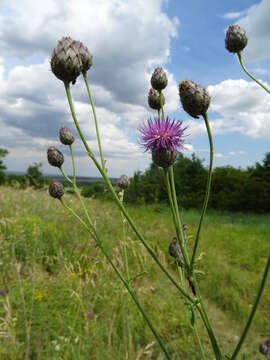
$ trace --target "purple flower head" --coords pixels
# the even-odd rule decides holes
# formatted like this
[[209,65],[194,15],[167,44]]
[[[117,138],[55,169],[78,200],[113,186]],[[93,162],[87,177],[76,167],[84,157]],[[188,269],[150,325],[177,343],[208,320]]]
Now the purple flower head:
[[142,126],[139,129],[141,140],[141,145],[143,145],[146,151],[163,151],[165,150],[176,151],[179,149],[183,149],[184,145],[184,131],[187,129],[182,127],[182,122],[178,122],[172,121],[167,116],[166,120],[159,118],[150,119]]

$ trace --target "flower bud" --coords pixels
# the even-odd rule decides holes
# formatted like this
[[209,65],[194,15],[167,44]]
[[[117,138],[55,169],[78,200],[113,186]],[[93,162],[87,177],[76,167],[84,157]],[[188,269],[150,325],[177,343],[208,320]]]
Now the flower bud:
[[120,189],[124,190],[128,188],[129,184],[129,178],[125,175],[121,175],[117,182],[117,184],[120,188]]
[[74,136],[70,129],[66,128],[67,127],[62,127],[59,132],[59,138],[61,143],[65,145],[70,145],[75,141]]
[[76,42],[69,37],[63,37],[58,43],[56,47],[53,51],[51,59],[51,69],[52,71],[58,79],[62,80],[65,84],[69,84],[71,81],[73,84],[82,71],[83,67],[81,59],[77,49]]
[[92,65],[92,59],[93,57],[90,53],[88,49],[82,42],[78,41],[76,41],[75,44],[76,47],[78,52],[81,59],[82,65],[82,73],[84,74],[89,70]]
[[62,153],[57,149],[53,146],[52,146],[48,148],[47,153],[47,158],[50,165],[57,167],[61,167],[64,161],[64,157]]
[[164,89],[167,85],[168,82],[166,73],[165,72],[161,67],[157,67],[154,71],[151,78],[151,84],[154,89],[158,91],[160,91]]
[[174,237],[171,242],[169,246],[169,254],[176,259],[179,266],[183,267],[184,265],[184,260],[181,249],[176,237]]
[[260,353],[264,355],[267,355],[269,349],[268,348],[265,344],[260,344],[259,349]]
[[199,118],[199,115],[204,115],[207,111],[210,104],[210,97],[207,91],[202,87],[198,84],[195,83],[190,80],[185,80],[179,83],[179,93],[181,102],[184,110],[191,116],[195,118]]
[[152,152],[152,161],[158,166],[163,168],[167,168],[174,164],[174,161],[175,163],[177,157],[177,153],[175,150],[163,149],[153,149]]
[[[148,99],[148,103],[151,108],[155,110],[159,110],[161,109],[160,98],[160,93],[156,90],[152,88],[149,90]],[[162,103],[164,107],[165,102],[165,98],[163,94],[162,95]]]
[[54,198],[61,199],[61,198],[64,194],[64,187],[61,182],[53,181],[49,186],[49,194]]
[[248,37],[247,39],[246,31],[243,29],[238,25],[230,25],[226,33],[225,42],[225,46],[228,51],[234,53],[238,53],[242,51],[246,46],[248,42]]

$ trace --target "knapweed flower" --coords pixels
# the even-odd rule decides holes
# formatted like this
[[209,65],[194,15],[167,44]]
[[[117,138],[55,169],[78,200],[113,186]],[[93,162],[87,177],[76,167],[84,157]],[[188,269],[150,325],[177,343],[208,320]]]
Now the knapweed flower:
[[129,184],[129,179],[127,175],[121,175],[117,182],[117,186],[118,185],[120,189],[124,190],[128,188]]
[[151,84],[154,89],[158,91],[160,91],[164,89],[167,86],[168,82],[167,76],[165,72],[161,67],[157,67],[154,71],[151,78]]
[[54,198],[56,198],[60,200],[61,198],[64,194],[64,187],[61,182],[53,181],[49,186],[49,194]]
[[[156,90],[152,88],[149,90],[148,97],[148,103],[151,108],[155,110],[160,110],[161,108],[160,97],[160,93]],[[162,105],[166,104],[165,103],[165,98],[163,94],[161,95],[162,99]]]
[[53,166],[58,167],[60,168],[64,162],[64,157],[62,153],[55,147],[54,146],[50,146],[47,151],[47,157],[49,164]]
[[73,134],[70,129],[66,128],[67,127],[62,127],[59,132],[59,138],[61,143],[65,145],[71,145],[74,141],[75,139]]
[[76,78],[79,76],[83,69],[83,65],[82,63],[81,56],[78,51],[78,44],[70,37],[63,37],[58,43],[56,47],[53,51],[51,59],[51,69],[55,76],[62,81],[67,84],[71,82],[75,82]]
[[246,31],[238,25],[230,25],[226,33],[225,42],[225,46],[228,51],[234,53],[238,53],[243,50],[246,46],[248,42],[248,37],[247,39]]
[[89,70],[92,65],[92,59],[93,57],[90,53],[88,49],[83,43],[79,41],[75,41],[75,45],[76,47],[82,62],[82,73],[84,74]]
[[140,136],[141,137],[140,141],[146,151],[152,151],[152,156],[153,162],[158,166],[165,168],[169,167],[175,162],[177,155],[177,150],[183,148],[184,140],[184,132],[186,128],[182,128],[182,122],[178,122],[172,121],[167,116],[166,120],[159,118],[149,119],[146,124],[145,124],[139,128]]
[[173,257],[174,257],[177,262],[178,266],[183,267],[184,265],[184,260],[182,252],[179,244],[176,237],[174,237],[171,242],[169,246],[169,254]]
[[199,118],[199,115],[204,115],[207,111],[210,104],[210,97],[207,91],[201,85],[197,84],[190,80],[184,80],[179,83],[179,92],[180,100],[182,104],[184,110],[191,116],[195,118]]

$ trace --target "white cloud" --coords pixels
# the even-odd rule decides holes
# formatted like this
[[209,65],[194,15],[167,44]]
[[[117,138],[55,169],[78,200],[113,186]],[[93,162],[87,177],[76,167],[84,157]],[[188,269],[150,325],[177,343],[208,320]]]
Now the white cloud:
[[246,11],[240,11],[238,12],[232,12],[224,13],[226,14],[222,15],[222,18],[231,20],[240,18],[241,17],[246,14]]
[[261,2],[255,5],[251,6],[248,10],[246,15],[241,18],[238,22],[247,32],[248,38],[248,44],[244,52],[248,61],[257,61],[262,60],[269,59],[270,55],[269,39],[270,37],[270,24],[269,20],[270,6],[270,0],[262,0]]
[[[254,138],[270,138],[270,99],[268,94],[255,83],[240,79],[241,80],[226,80],[214,85],[210,85],[207,90],[209,91],[211,98],[211,103],[209,113],[210,122],[213,134],[220,134],[238,132],[246,136]],[[199,120],[190,120],[189,125],[189,133],[194,136],[205,132],[205,126],[203,121]],[[211,115],[211,113],[216,113],[219,115]]]
[[[105,156],[108,160],[110,169],[118,164],[117,170],[113,169],[114,173],[140,166],[143,168],[149,161],[149,156],[143,154],[136,141],[136,128],[144,120],[148,118],[151,112],[147,105],[147,96],[150,85],[150,75],[155,66],[166,64],[170,59],[170,40],[178,35],[179,20],[175,17],[171,20],[162,10],[163,0],[136,1],[132,0],[123,1],[115,0],[100,1],[96,0],[91,2],[84,0],[57,1],[49,0],[45,3],[39,2],[35,3],[29,0],[2,0],[0,6],[0,51],[2,58],[0,62],[0,121],[2,131],[0,135],[1,146],[8,147],[11,153],[7,159],[14,163],[17,155],[18,165],[29,164],[30,151],[35,162],[37,155],[45,154],[42,159],[46,165],[46,149],[48,145],[55,143],[60,125],[73,126],[62,83],[54,77],[50,70],[49,57],[59,38],[69,35],[84,42],[93,54],[93,65],[88,74],[99,120]],[[98,151],[94,135],[93,119],[83,82],[79,80],[72,90],[81,127],[86,131],[87,139],[93,150]],[[173,111],[178,107],[177,86],[172,74],[168,73],[169,84],[165,92],[167,111]],[[24,63],[6,71],[10,58],[13,63]],[[75,146],[77,155],[82,155],[82,146]],[[23,158],[22,153],[28,154],[24,163]],[[80,162],[85,163],[81,157]]]

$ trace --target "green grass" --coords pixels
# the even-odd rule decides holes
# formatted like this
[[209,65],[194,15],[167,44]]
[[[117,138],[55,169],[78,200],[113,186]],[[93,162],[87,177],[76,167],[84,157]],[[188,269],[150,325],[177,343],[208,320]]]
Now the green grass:
[[[162,353],[124,288],[91,239],[74,218],[67,214],[58,201],[51,199],[45,191],[22,190],[0,187],[0,288],[6,293],[0,297],[0,359],[95,359],[99,360],[126,359],[164,359]],[[255,297],[270,248],[270,215],[257,216],[241,214],[217,213],[209,211],[206,216],[198,252],[203,254],[198,267],[206,273],[199,280],[210,318],[224,353],[232,351],[243,327]],[[137,295],[175,359],[201,359],[195,336],[189,325],[189,314],[183,300],[153,262],[132,232],[128,229],[128,254],[131,273],[135,275],[144,272],[133,284]],[[168,254],[168,245],[174,234],[169,210],[163,206],[130,207],[129,211],[164,265],[177,276],[177,271]],[[119,212],[113,203],[90,199],[85,200],[106,248],[122,270],[122,224]],[[243,349],[249,360],[264,358],[258,351],[259,344],[270,337],[270,288],[268,282],[259,308]],[[185,211],[182,220],[188,225],[188,242],[192,245],[199,218],[198,211]],[[206,334],[199,320],[197,324],[209,359],[214,359]],[[66,202],[80,213],[79,205],[74,195],[65,195]],[[94,315],[88,318],[88,311],[93,311]]]

